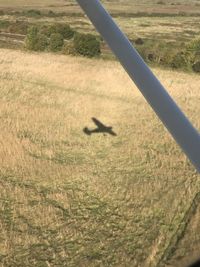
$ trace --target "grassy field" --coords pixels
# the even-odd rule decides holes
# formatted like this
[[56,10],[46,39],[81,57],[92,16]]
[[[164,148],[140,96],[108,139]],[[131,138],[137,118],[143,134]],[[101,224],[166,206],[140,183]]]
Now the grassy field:
[[[180,240],[174,249],[174,252],[172,257],[170,260],[170,265],[168,266],[172,266],[176,265],[181,267],[183,265],[181,261],[180,261],[178,265],[177,263],[181,257],[185,257],[185,264],[187,264],[191,263],[191,258],[192,258],[192,261],[199,259],[200,243],[199,233],[200,229],[200,219],[199,221],[200,215],[200,207],[199,203],[200,199],[200,194],[198,193],[195,198],[192,206],[190,211],[193,213],[193,217],[189,211],[189,216],[186,216],[187,223],[187,227],[185,229],[185,233]],[[191,244],[191,240],[192,242],[192,247]],[[191,257],[191,253],[193,256]]]
[[37,0],[30,1],[22,0],[15,0],[9,1],[5,0],[1,0],[0,3],[0,8],[4,9],[3,10],[7,9],[12,10],[16,10],[21,9],[19,10],[33,8],[38,8],[40,9],[45,8],[43,9],[50,8],[57,8],[62,7],[67,5],[67,2],[73,3],[71,2],[73,1],[68,1],[61,0],[55,1],[57,0],[45,0],[41,1]]
[[[189,162],[117,62],[102,60],[112,58],[110,51],[104,47],[102,59],[90,59],[45,53],[38,54],[0,48],[0,234],[0,267],[52,267],[56,266],[77,267],[130,267],[183,267],[199,256],[200,244],[200,177]],[[172,49],[180,49],[188,42],[200,34],[200,2],[196,0],[180,0],[172,1],[162,0],[108,1],[102,1],[131,40],[142,38],[148,47],[157,50],[161,49],[157,43]],[[5,36],[6,24],[11,25],[18,21],[39,24],[69,23],[75,30],[97,34],[93,27],[73,0],[28,0],[0,0],[0,47],[22,48],[23,44],[23,36]],[[196,127],[200,131],[200,104],[199,75],[155,68],[153,70]],[[84,128],[95,129],[92,118],[96,118],[105,124],[112,127],[117,136],[99,133],[89,136],[84,133]],[[32,9],[39,10],[43,13],[39,16],[29,16],[27,11]],[[54,12],[52,17],[47,15],[50,10]]]
[[[164,0],[160,1],[156,0],[145,0],[141,1],[137,0],[136,1],[124,0],[122,5],[121,1],[108,1],[104,0],[106,1],[102,1],[105,6],[115,17],[122,18],[126,18],[126,24],[130,21],[129,27],[132,23],[132,20],[129,18],[136,14],[140,14],[141,24],[149,24],[150,22],[142,21],[146,16],[155,14],[159,14],[167,17],[173,15],[179,15],[184,17],[185,15],[194,17],[195,16],[200,15],[200,4],[198,0],[192,0],[188,1],[182,0],[177,0],[176,2],[172,2]],[[36,0],[35,1],[31,0],[27,2],[26,0],[15,0],[11,1],[5,0],[0,0],[0,10],[5,12],[10,11],[20,11],[33,9],[37,9],[42,11],[46,11],[50,10],[56,13],[59,12],[63,12],[67,15],[68,13],[70,16],[71,22],[76,21],[77,16],[83,19],[83,12],[74,0],[66,0],[68,1],[60,0],[46,0],[42,1]],[[79,21],[79,25],[81,28],[81,21]],[[190,23],[188,26],[188,30],[190,30]],[[179,28],[179,19],[177,25]],[[157,20],[158,25],[161,25]],[[187,19],[185,23],[187,26]],[[175,24],[173,20],[172,25]],[[195,25],[195,20],[194,21],[193,25]],[[170,20],[167,22],[170,23]],[[72,14],[75,16],[71,16]],[[150,27],[153,25],[149,25]],[[164,25],[167,26],[171,25]],[[63,18],[60,19],[63,20]],[[163,22],[166,23],[166,21]]]
[[[69,267],[82,266],[133,266],[164,266],[168,262],[176,266],[177,259],[184,260],[191,256],[181,248],[185,247],[179,239],[195,249],[199,246],[200,226],[197,218],[199,205],[196,196],[200,191],[200,177],[196,172],[122,69],[117,62],[70,57],[48,54],[33,54],[1,49],[0,54],[0,167],[0,267],[32,266],[65,266]],[[199,75],[153,69],[159,78],[198,129],[200,129],[200,106]],[[117,135],[116,137],[99,133],[88,136],[82,131],[85,127],[95,129],[92,117],[113,128]]]

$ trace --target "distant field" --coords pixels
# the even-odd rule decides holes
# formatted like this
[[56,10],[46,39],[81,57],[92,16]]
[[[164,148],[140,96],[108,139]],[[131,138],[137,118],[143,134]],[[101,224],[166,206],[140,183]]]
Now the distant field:
[[51,7],[55,7],[64,6],[66,3],[66,1],[62,0],[57,0],[59,1],[53,0],[45,0],[41,1],[37,0],[28,0],[30,1],[24,0],[9,0],[11,1],[5,0],[0,0],[0,8],[10,8],[15,9],[22,8],[22,9],[26,8],[30,8],[38,7],[36,8]]
[[[138,0],[135,1],[127,0],[122,1],[118,0],[114,1],[110,1],[104,0],[106,1],[102,1],[106,6],[111,11],[115,13],[126,13],[148,12],[175,13],[180,12],[193,13],[200,12],[200,6],[198,0],[189,0],[191,1],[181,0],[172,1],[164,0],[142,0],[144,1]],[[45,9],[50,9],[56,11],[70,11],[74,10],[76,12],[81,10],[78,8],[75,0],[46,0],[42,1],[36,0],[28,0],[30,1],[22,0],[0,0],[0,8],[7,8],[15,10],[20,9],[34,8]]]
[[[200,237],[199,225],[188,229],[189,225],[197,220],[191,207],[194,203],[198,206],[195,195],[200,191],[200,177],[177,146],[118,63],[100,60],[92,60],[48,54],[33,54],[1,49],[0,54],[0,167],[0,267],[32,266],[101,266],[134,267],[164,266],[166,262],[173,262],[175,267],[178,259],[183,260],[192,256],[181,250],[175,250],[184,246],[179,242],[180,238],[196,250]],[[159,78],[189,117],[196,127],[200,130],[200,93],[199,89],[200,79],[198,75],[153,69]],[[85,127],[95,129],[92,117],[113,128],[117,135],[114,137],[101,133],[88,136],[82,131]],[[191,215],[186,221],[186,213]]]
[[17,11],[22,10],[32,9],[47,10],[52,10],[56,12],[65,11],[72,12],[76,12],[76,11],[80,12],[80,7],[79,9],[75,1],[71,1],[59,0],[58,1],[54,0],[46,0],[42,1],[36,0],[37,1],[32,0],[28,1],[24,0],[16,0],[10,1],[4,0],[0,0],[0,9]]

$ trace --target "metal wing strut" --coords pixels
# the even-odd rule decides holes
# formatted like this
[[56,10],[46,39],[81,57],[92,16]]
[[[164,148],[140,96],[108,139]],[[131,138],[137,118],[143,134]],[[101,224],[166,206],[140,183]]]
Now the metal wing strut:
[[188,157],[195,167],[200,173],[200,135],[181,110],[176,104],[159,81],[152,72],[135,49],[127,38],[119,28],[111,17],[101,4],[99,0],[76,0],[99,32],[103,37],[126,71],[146,99],[157,115],[169,131]]

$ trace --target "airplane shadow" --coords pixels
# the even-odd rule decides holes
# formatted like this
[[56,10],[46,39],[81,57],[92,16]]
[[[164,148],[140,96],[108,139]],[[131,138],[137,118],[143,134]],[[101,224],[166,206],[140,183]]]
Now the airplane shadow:
[[192,264],[187,267],[200,267],[200,259],[198,260]]
[[89,136],[96,133],[103,133],[104,135],[108,134],[113,136],[117,136],[117,135],[112,129],[112,127],[104,125],[104,124],[97,119],[93,117],[92,120],[97,127],[97,128],[91,130],[87,127],[84,128],[83,131],[85,134]]

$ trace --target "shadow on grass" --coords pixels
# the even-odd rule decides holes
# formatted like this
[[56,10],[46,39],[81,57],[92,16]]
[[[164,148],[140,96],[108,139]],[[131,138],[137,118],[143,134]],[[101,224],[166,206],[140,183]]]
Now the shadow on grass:
[[197,261],[188,266],[189,267],[200,267],[200,259],[197,260]]
[[101,122],[97,119],[93,117],[92,119],[95,124],[98,127],[92,130],[88,129],[88,127],[85,127],[83,130],[83,131],[85,134],[90,136],[91,134],[98,133],[109,134],[113,136],[117,136],[117,135],[112,129],[112,127],[108,126],[106,126]]

